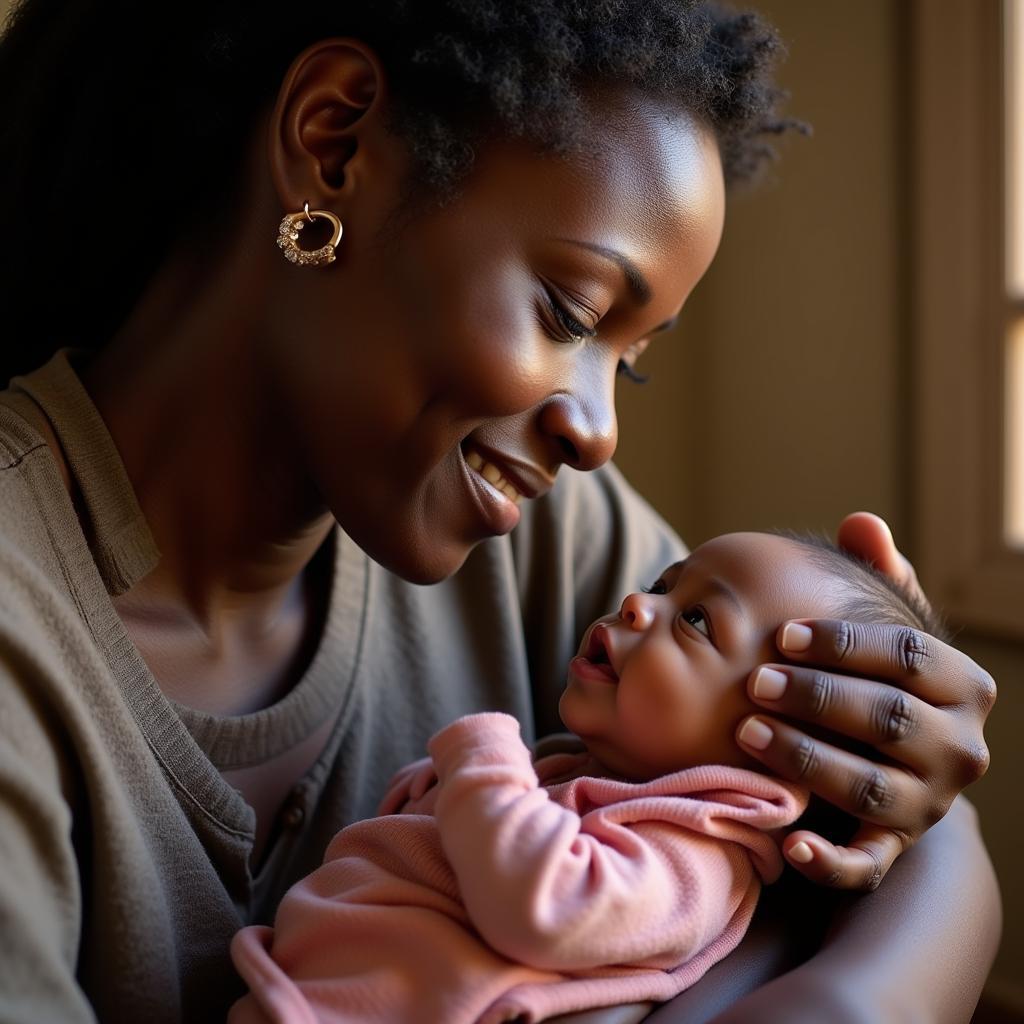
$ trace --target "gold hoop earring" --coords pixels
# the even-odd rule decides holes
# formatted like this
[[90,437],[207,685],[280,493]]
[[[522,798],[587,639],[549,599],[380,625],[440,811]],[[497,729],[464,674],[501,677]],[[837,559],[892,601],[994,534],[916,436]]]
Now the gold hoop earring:
[[[280,224],[277,244],[283,251],[285,258],[299,266],[323,266],[334,262],[336,258],[335,252],[343,233],[341,220],[331,212],[324,210],[309,210],[309,205],[306,201],[303,211],[286,215]],[[315,218],[323,218],[331,224],[332,236],[329,242],[315,250],[302,250],[298,244],[299,232],[304,228],[306,223],[312,223]]]

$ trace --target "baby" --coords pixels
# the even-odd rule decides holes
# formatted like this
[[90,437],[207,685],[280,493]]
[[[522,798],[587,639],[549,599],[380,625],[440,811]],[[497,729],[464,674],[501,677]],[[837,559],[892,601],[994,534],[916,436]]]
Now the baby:
[[667,1000],[690,985],[738,944],[752,916],[762,882],[774,882],[784,867],[775,834],[802,814],[807,796],[796,786],[771,778],[735,744],[735,730],[753,709],[745,685],[753,667],[776,658],[775,635],[784,620],[819,617],[887,621],[932,632],[931,611],[871,568],[817,539],[749,533],[717,537],[667,569],[650,589],[626,596],[619,611],[590,625],[571,664],[559,711],[564,722],[587,746],[584,754],[556,754],[532,763],[514,718],[496,713],[466,716],[434,735],[429,757],[398,772],[377,818],[353,824],[334,837],[321,867],[293,887],[282,901],[273,928],[251,926],[236,934],[231,954],[251,993],[234,1005],[228,1022],[459,1022],[539,1021],[560,1013],[613,1004]]

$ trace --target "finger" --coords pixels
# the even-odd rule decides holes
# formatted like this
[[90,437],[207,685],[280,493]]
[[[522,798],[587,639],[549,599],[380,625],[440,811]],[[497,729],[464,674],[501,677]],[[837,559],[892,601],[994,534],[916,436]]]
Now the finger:
[[862,511],[850,514],[843,519],[837,531],[837,542],[840,547],[873,565],[880,571],[902,584],[919,590],[915,573],[911,564],[897,549],[891,530],[884,519],[871,512]]
[[843,675],[869,677],[894,682],[933,706],[958,705],[982,710],[985,716],[996,698],[993,679],[969,657],[930,635],[907,626],[875,623],[855,623],[831,619],[805,620],[785,622],[776,633],[777,646],[784,656],[796,662],[840,670]]
[[949,731],[949,713],[941,711],[896,687],[879,682],[848,677],[817,668],[779,664],[758,666],[747,680],[748,693],[752,700],[773,714],[799,720],[873,747],[888,757],[921,773],[944,761],[949,745],[943,741]]
[[812,882],[838,889],[869,891],[876,889],[894,862],[906,849],[906,841],[892,830],[871,825],[864,825],[847,846],[837,846],[816,833],[800,830],[787,836],[783,844],[783,853],[788,863]]
[[838,808],[866,822],[896,828],[915,838],[941,817],[947,808],[925,782],[912,773],[891,765],[880,765],[806,734],[787,723],[759,715],[748,717],[740,725],[736,735],[739,745],[779,777],[804,786]]

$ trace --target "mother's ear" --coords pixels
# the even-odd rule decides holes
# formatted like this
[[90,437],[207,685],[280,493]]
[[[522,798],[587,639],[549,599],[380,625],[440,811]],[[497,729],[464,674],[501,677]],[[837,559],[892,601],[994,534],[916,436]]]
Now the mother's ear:
[[268,142],[270,170],[274,187],[284,211],[300,211],[306,201],[313,207],[323,206],[340,211],[362,184],[374,159],[373,139],[386,132],[384,113],[386,92],[384,71],[374,51],[359,40],[332,37],[311,45],[294,60],[283,81],[269,124]]

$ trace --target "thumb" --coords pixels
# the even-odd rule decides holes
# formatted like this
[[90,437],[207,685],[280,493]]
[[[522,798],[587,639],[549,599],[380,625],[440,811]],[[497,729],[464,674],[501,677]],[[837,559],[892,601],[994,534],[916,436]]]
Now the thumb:
[[871,512],[861,511],[846,516],[841,522],[837,532],[837,542],[840,547],[872,564],[881,572],[891,577],[897,582],[913,589],[919,589],[915,571],[910,563],[897,549],[891,530],[885,520]]

